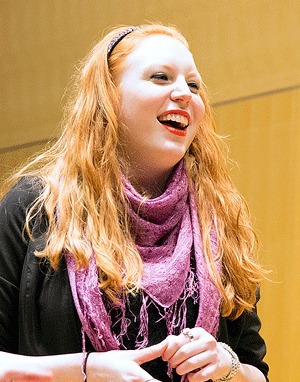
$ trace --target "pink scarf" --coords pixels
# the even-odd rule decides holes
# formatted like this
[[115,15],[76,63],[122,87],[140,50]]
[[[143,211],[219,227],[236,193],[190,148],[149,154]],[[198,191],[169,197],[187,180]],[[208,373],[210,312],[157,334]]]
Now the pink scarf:
[[[169,334],[174,334],[176,329],[182,330],[186,325],[186,299],[191,296],[198,304],[199,308],[196,324],[215,336],[218,329],[221,297],[209,275],[206,263],[204,258],[195,202],[192,188],[189,184],[183,160],[175,169],[164,193],[156,198],[142,202],[142,197],[125,178],[124,185],[130,205],[130,214],[132,233],[138,250],[143,261],[144,271],[142,279],[141,295],[143,301],[140,314],[139,338],[143,338],[141,342],[136,341],[136,348],[146,347],[148,343],[148,307],[150,303],[163,308]],[[122,336],[126,334],[128,323],[125,317],[125,300],[121,307],[123,314],[121,326],[121,334],[117,335],[111,330],[112,324],[109,311],[104,302],[103,294],[98,285],[98,272],[94,255],[89,259],[89,268],[81,268],[77,270],[74,260],[71,254],[66,255],[70,283],[74,301],[82,325],[82,329],[87,335],[96,351],[106,351],[120,348],[122,344]],[[211,243],[212,251],[216,256],[217,246],[215,234],[212,229],[211,236]],[[191,256],[193,252],[195,259],[195,269],[191,269]],[[221,265],[217,264],[220,272]]]

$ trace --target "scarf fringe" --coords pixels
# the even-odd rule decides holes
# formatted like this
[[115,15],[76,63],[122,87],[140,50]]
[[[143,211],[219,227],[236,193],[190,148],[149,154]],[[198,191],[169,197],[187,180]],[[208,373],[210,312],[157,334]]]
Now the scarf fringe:
[[[184,290],[182,295],[171,307],[163,307],[156,302],[143,291],[141,291],[142,302],[140,312],[140,321],[139,330],[135,342],[135,349],[142,349],[148,346],[149,342],[149,319],[148,312],[150,306],[154,306],[157,310],[160,316],[158,322],[161,320],[165,320],[167,328],[168,335],[178,335],[187,326],[187,299],[192,297],[194,304],[199,304],[199,299],[198,286],[195,274],[195,272],[190,268],[186,281]],[[120,332],[116,337],[120,347],[125,348],[124,342],[124,338],[127,337],[127,330],[131,323],[137,320],[136,316],[132,312],[132,319],[126,318],[126,307],[125,300],[128,306],[130,305],[127,297],[119,307],[119,315],[115,325],[120,326]],[[172,368],[169,363],[167,373],[171,380],[173,380],[172,373]]]
[[[143,291],[141,291],[142,301],[140,312],[140,322],[138,334],[135,343],[135,349],[141,349],[147,347],[149,342],[149,319],[148,312],[150,306],[154,306],[157,310],[160,316],[158,322],[165,319],[168,335],[178,335],[185,328],[187,323],[186,319],[187,313],[187,299],[192,297],[194,304],[199,304],[199,296],[196,278],[194,272],[190,269],[185,285],[183,294],[171,307],[163,307],[156,302]],[[132,320],[128,319],[125,315],[126,309],[122,303],[121,316],[118,321],[121,323],[121,331],[117,337],[120,344],[123,345],[122,337],[127,334],[127,329]],[[133,315],[134,323],[137,318]]]

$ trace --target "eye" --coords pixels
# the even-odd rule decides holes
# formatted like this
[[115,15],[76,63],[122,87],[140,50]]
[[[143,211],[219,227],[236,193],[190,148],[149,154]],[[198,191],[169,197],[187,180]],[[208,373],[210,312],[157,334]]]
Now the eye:
[[160,81],[168,81],[169,79],[168,75],[164,73],[156,73],[152,75],[151,78],[152,79]]
[[188,86],[191,88],[194,93],[199,93],[200,89],[200,85],[196,82],[188,82]]

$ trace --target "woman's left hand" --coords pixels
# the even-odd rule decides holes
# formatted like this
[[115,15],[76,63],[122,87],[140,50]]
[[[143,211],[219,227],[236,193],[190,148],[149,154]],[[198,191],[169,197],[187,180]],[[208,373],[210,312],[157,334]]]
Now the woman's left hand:
[[167,337],[167,347],[163,354],[162,358],[164,361],[168,361],[171,367],[176,369],[177,374],[182,375],[187,374],[188,381],[193,382],[203,382],[212,379],[212,380],[220,378],[229,373],[231,368],[231,359],[229,353],[217,342],[215,338],[199,326],[192,329],[184,329],[180,335],[176,336],[172,335]]

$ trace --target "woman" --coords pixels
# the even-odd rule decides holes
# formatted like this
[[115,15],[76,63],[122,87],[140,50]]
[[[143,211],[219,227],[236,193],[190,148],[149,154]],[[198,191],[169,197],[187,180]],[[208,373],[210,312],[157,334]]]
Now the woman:
[[44,368],[53,374],[53,380],[74,381],[198,381],[267,381],[268,366],[264,363],[265,345],[259,334],[260,323],[255,308],[262,271],[255,259],[255,241],[244,201],[233,185],[226,172],[203,83],[185,39],[176,29],[157,25],[144,25],[139,27],[117,27],[95,46],[83,65],[62,135],[54,146],[34,160],[17,174],[18,181],[6,195],[1,203],[0,252],[1,306],[0,319],[1,357],[11,357],[16,363],[25,355],[30,366]]

